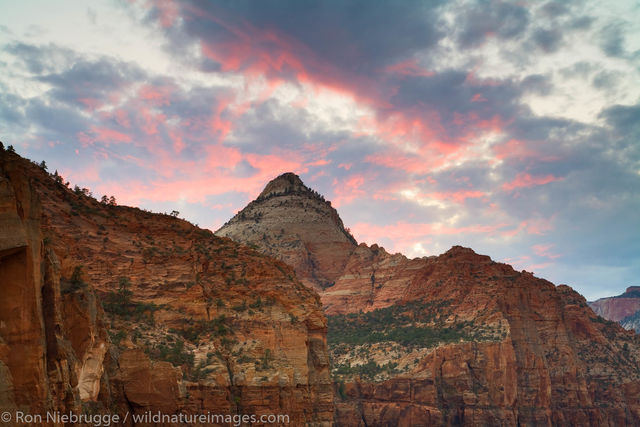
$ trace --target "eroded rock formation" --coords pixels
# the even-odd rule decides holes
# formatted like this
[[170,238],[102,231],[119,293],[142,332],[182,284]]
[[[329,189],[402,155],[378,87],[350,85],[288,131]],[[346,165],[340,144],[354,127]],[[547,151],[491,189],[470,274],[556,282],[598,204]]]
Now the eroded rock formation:
[[48,410],[141,413],[150,410],[166,413],[288,414],[292,425],[330,425],[333,417],[333,396],[326,345],[326,321],[317,294],[300,283],[289,266],[171,216],[97,202],[85,190],[68,188],[57,175],[52,175],[14,153],[0,152],[0,363],[0,408],[26,408],[30,413],[41,414]]
[[260,195],[226,224],[216,232],[216,235],[230,238],[257,248],[263,253],[281,260],[293,267],[299,278],[308,286],[318,290],[332,286],[342,274],[351,255],[356,248],[355,240],[344,227],[336,211],[321,195],[305,186],[296,174],[286,173],[268,183]]

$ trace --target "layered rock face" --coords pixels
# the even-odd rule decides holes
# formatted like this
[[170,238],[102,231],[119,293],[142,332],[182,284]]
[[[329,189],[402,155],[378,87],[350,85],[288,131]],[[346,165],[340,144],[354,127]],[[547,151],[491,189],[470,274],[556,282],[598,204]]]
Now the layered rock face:
[[[440,336],[437,343],[411,349],[418,359],[406,372],[396,371],[383,381],[344,378],[346,391],[337,394],[343,397],[337,401],[337,421],[346,425],[384,425],[397,417],[401,425],[457,424],[471,425],[636,425],[640,420],[640,344],[637,335],[597,316],[588,307],[584,298],[566,286],[557,287],[528,273],[519,273],[504,264],[495,263],[466,249],[454,248],[434,260],[425,260],[425,274],[421,275],[421,289],[413,289],[422,304],[430,310],[446,300],[446,310],[438,309],[445,319],[440,322],[413,324],[413,328],[458,330],[462,333],[454,337]],[[348,354],[357,355],[366,346],[360,345]],[[407,324],[400,324],[402,330],[408,330]],[[329,316],[331,326],[335,316]],[[342,346],[340,352],[350,352]],[[370,357],[377,357],[372,349]]]
[[81,411],[83,402],[97,397],[99,383],[89,371],[99,372],[101,367],[91,366],[97,359],[101,366],[106,352],[108,337],[91,289],[84,289],[72,295],[60,295],[60,262],[43,235],[41,202],[27,171],[32,165],[15,155],[0,152],[0,292],[2,296],[0,300],[0,408],[9,411],[19,409],[34,414],[42,414],[48,411]]
[[292,173],[286,173],[270,182],[256,200],[247,206],[216,232],[216,235],[230,238],[257,248],[261,252],[281,260],[293,267],[298,277],[308,286],[318,290],[332,286],[342,273],[349,258],[356,247],[355,240],[344,227],[335,209],[318,194],[304,185],[298,176]]
[[291,425],[330,425],[333,417],[333,396],[326,342],[326,321],[317,294],[303,285],[287,265],[176,218],[98,202],[79,189],[73,191],[34,164],[12,153],[0,152],[0,407],[25,409],[38,414],[50,409],[112,413],[158,411],[165,413],[276,414],[288,415]]
[[[288,173],[271,182],[264,191],[268,194],[286,177],[295,181],[294,187],[305,191],[276,191],[267,198],[260,196],[218,232],[289,262],[306,277],[306,283],[318,289],[329,321],[329,337],[336,391],[336,424],[341,425],[634,425],[640,424],[640,343],[636,335],[594,314],[582,297],[567,286],[555,286],[526,272],[516,272],[508,265],[497,263],[466,248],[455,247],[441,256],[409,259],[399,254],[392,255],[377,246],[353,245],[348,251],[337,245],[338,258],[330,251],[314,251],[314,237],[339,234],[345,227],[331,215],[318,215],[309,223],[303,210],[317,200],[316,195]],[[291,240],[303,242],[309,264],[291,256]],[[331,286],[323,285],[317,278],[331,277]],[[324,232],[304,234],[308,227]],[[323,261],[323,253],[331,253],[331,259]],[[296,230],[293,240],[286,230]],[[328,247],[331,241],[320,237]],[[329,275],[325,266],[333,266]]]
[[632,286],[627,288],[623,294],[612,297],[602,298],[592,302],[589,302],[589,306],[593,309],[595,313],[609,320],[620,322],[625,328],[640,331],[640,287],[636,286]]

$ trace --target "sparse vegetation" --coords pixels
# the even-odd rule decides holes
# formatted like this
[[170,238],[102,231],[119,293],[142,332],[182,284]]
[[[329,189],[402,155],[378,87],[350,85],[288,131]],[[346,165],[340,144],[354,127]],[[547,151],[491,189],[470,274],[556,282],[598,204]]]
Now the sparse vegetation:
[[[373,360],[369,359],[366,363],[352,366],[349,364],[338,365],[334,367],[333,376],[339,378],[345,376],[347,377],[356,376],[370,380],[374,380],[379,375],[383,373],[392,374],[398,373],[397,367],[397,363],[393,362],[389,362],[384,365],[379,365]],[[344,394],[344,383],[342,383],[343,389]]]
[[474,340],[479,332],[470,322],[459,322],[455,324],[444,324],[445,313],[450,312],[446,307],[450,304],[447,300],[436,303],[413,302],[402,306],[394,306],[365,313],[356,313],[345,315],[328,316],[329,326],[328,341],[330,345],[344,344],[355,345],[368,344],[389,341],[396,342],[405,346],[431,347],[441,342],[451,342],[463,339]]
[[150,324],[154,323],[153,314],[161,308],[153,303],[142,303],[132,300],[133,293],[130,289],[131,283],[129,279],[123,276],[119,280],[119,286],[116,292],[111,291],[107,295],[103,304],[105,312],[115,315],[127,320],[145,321]]
[[153,347],[147,347],[145,351],[151,359],[166,361],[176,366],[186,366],[190,371],[194,366],[194,356],[192,352],[185,349],[184,342],[180,340],[178,340],[172,343],[160,343]]
[[398,369],[398,365],[390,363],[380,366],[375,364],[372,356],[384,352],[395,359],[415,351],[422,352],[442,344],[464,341],[496,341],[504,338],[504,332],[497,326],[476,325],[472,322],[452,319],[453,309],[449,300],[432,302],[416,301],[402,305],[396,305],[374,311],[328,316],[328,338],[329,350],[333,363],[332,374],[338,378],[357,376],[377,381],[399,372],[408,370],[407,364]]
[[221,315],[211,321],[200,320],[185,328],[178,330],[172,330],[170,331],[180,335],[186,340],[194,343],[199,342],[202,336],[209,335],[216,337],[223,337],[228,335],[231,333],[231,329],[227,324],[227,320],[225,315]]
[[88,287],[84,281],[83,276],[83,265],[79,265],[74,268],[71,277],[67,280],[61,278],[61,292],[64,296],[64,294],[72,293],[80,289]]
[[246,301],[242,301],[242,303],[233,306],[232,309],[239,312],[242,312],[247,310],[247,306]]
[[258,370],[267,370],[272,368],[273,356],[270,349],[266,349],[263,355],[259,360],[255,362],[257,371]]

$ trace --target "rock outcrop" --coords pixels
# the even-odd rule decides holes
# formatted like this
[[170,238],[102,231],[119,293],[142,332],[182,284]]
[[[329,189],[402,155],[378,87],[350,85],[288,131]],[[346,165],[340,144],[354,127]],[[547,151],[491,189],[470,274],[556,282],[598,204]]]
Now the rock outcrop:
[[291,425],[330,425],[333,418],[333,396],[326,342],[327,323],[317,294],[303,285],[289,266],[176,218],[96,201],[87,190],[68,188],[57,174],[53,175],[13,153],[0,153],[0,378],[0,408],[26,408],[30,413],[41,414],[48,410],[112,413],[160,411],[166,414],[288,414]]
[[[556,286],[527,272],[518,272],[464,247],[455,247],[440,256],[409,259],[400,254],[390,254],[376,245],[370,246],[324,236],[339,236],[345,228],[329,206],[292,174],[282,175],[267,185],[264,192],[217,232],[290,263],[305,279],[306,284],[319,290],[329,322],[329,338],[336,392],[336,424],[350,426],[393,425],[583,425],[602,426],[640,424],[640,341],[636,335],[596,315],[581,296],[566,286]],[[322,242],[323,251],[318,251],[314,238]],[[309,216],[310,206],[318,207],[315,215]],[[339,241],[334,252],[330,250],[331,241]]]

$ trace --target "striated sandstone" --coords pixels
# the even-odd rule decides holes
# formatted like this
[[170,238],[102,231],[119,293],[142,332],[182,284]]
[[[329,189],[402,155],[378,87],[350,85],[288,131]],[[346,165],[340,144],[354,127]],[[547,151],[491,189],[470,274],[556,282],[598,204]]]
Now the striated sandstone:
[[286,173],[269,182],[258,198],[247,206],[216,232],[218,236],[228,237],[256,248],[263,253],[281,260],[293,267],[298,277],[308,286],[318,290],[332,286],[342,273],[351,254],[356,248],[355,240],[344,227],[335,209],[317,193],[304,185],[298,176],[292,173]]
[[[638,369],[640,342],[635,334],[625,331],[617,324],[602,320],[591,311],[582,297],[566,286],[557,287],[528,273],[517,273],[504,264],[495,263],[466,249],[455,248],[431,261],[436,265],[422,279],[422,287],[411,292],[423,301],[436,301],[448,297],[439,290],[443,287],[453,299],[451,310],[457,321],[473,319],[475,328],[493,324],[498,319],[506,321],[508,334],[498,342],[443,343],[421,359],[408,373],[398,373],[392,378],[378,383],[346,378],[348,390],[355,390],[336,402],[336,420],[341,425],[388,425],[397,415],[400,425],[456,424],[469,425],[635,425],[640,421],[640,373]],[[421,419],[414,411],[428,415]]]
[[72,191],[37,166],[12,153],[2,152],[0,156],[0,286],[3,297],[0,301],[0,404],[4,407],[22,406],[38,414],[47,409],[134,412],[152,411],[198,413],[209,411],[233,414],[289,414],[292,425],[329,425],[333,417],[333,395],[326,346],[326,321],[317,295],[297,280],[293,270],[286,265],[171,216],[154,214],[133,208],[103,205],[80,191]]

